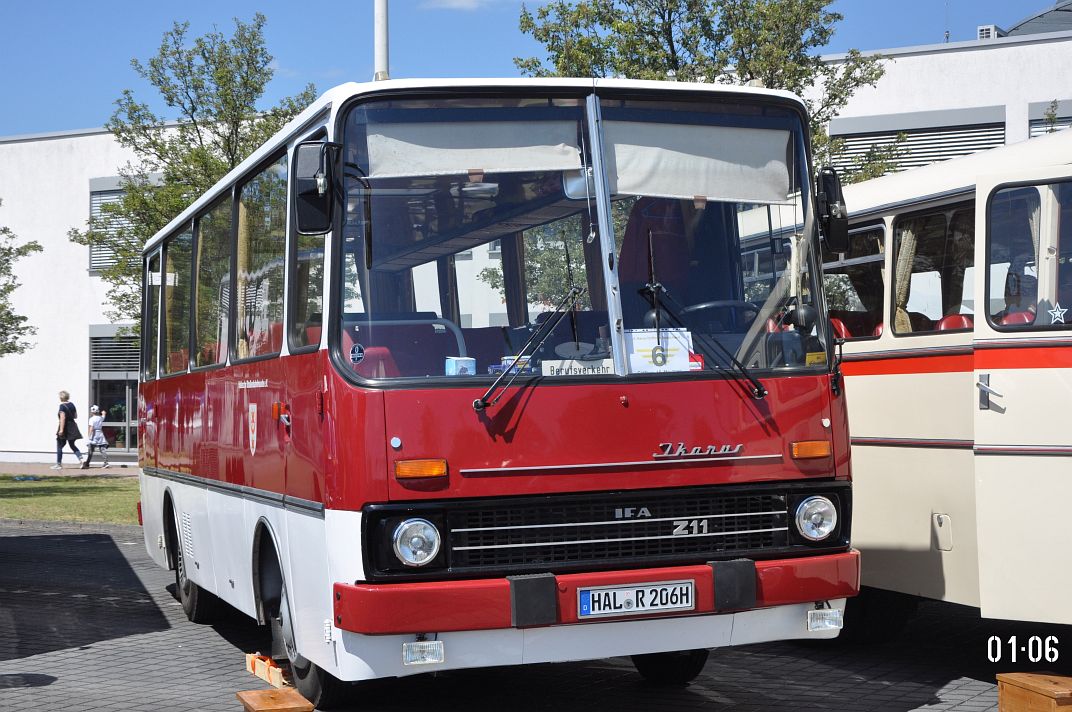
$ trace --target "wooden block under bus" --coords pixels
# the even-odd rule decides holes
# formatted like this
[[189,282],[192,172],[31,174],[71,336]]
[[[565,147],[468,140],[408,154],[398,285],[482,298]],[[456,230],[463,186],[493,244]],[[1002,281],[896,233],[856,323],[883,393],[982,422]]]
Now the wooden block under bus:
[[242,704],[245,712],[313,712],[314,706],[292,688],[282,689],[243,691],[236,693],[236,696]]
[[1056,675],[1049,673],[1002,673],[997,675],[999,712],[1072,712],[1072,677]]
[[269,672],[270,666],[266,659],[262,658],[257,658],[255,661],[255,667],[254,674],[259,678],[267,682],[270,682],[269,677]]

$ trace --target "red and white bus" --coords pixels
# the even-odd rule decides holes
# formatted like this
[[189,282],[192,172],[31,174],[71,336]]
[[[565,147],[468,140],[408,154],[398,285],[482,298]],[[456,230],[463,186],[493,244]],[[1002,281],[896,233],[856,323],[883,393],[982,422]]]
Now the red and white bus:
[[1066,560],[1053,552],[1072,539],[1072,521],[1066,512],[1072,444],[1060,414],[1071,393],[1069,382],[1072,286],[1072,132],[1062,132],[849,186],[844,191],[851,210],[849,248],[844,254],[824,249],[826,296],[836,333],[845,338],[843,367],[851,409],[855,502],[854,544],[863,552],[865,594],[857,600],[869,627],[882,634],[898,622],[892,611],[912,609],[882,591],[979,607],[984,617],[1070,624],[1072,617],[1066,594],[1072,582]]
[[[846,233],[835,173],[823,172],[821,201],[812,185],[806,113],[799,99],[782,92],[684,84],[601,80],[406,81],[343,85],[328,92],[150,240],[144,251],[144,369],[139,401],[142,508],[146,546],[158,565],[175,569],[180,599],[191,620],[205,620],[221,600],[273,629],[275,654],[289,658],[299,690],[321,705],[346,692],[344,682],[461,668],[634,655],[639,672],[658,682],[687,681],[700,672],[709,648],[779,639],[836,637],[845,600],[858,591],[859,559],[850,545],[851,490],[847,418],[818,280],[819,224],[834,243]],[[757,230],[743,216],[765,215]]]

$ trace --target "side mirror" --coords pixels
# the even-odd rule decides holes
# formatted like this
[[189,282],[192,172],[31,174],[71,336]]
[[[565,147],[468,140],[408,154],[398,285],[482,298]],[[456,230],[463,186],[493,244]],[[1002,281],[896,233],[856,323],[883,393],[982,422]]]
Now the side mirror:
[[848,216],[844,201],[840,180],[835,169],[828,167],[823,167],[819,173],[817,203],[820,226],[828,248],[832,252],[843,253],[848,251]]
[[331,228],[334,188],[334,158],[337,145],[321,141],[300,143],[295,150],[293,184],[296,228],[298,233],[304,235],[316,235],[328,232]]

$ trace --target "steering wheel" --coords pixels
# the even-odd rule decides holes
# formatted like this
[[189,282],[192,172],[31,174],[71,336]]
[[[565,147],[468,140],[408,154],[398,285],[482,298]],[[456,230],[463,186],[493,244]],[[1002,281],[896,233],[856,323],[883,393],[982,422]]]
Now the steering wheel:
[[730,310],[733,315],[730,322],[732,331],[739,330],[752,322],[760,314],[760,309],[754,304],[741,300],[725,299],[723,300],[715,300],[689,305],[681,310],[683,315],[695,315],[710,311]]

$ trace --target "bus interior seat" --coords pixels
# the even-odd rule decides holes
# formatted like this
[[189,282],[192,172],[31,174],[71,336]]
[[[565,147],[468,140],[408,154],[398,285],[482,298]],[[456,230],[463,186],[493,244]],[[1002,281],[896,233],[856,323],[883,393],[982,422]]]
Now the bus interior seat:
[[[364,354],[361,362],[356,364],[351,361],[351,366],[355,372],[364,377],[371,378],[397,377],[401,375],[397,365],[389,349],[381,346],[370,346],[364,348]],[[355,343],[353,335],[350,328],[343,328],[342,333],[343,357],[349,361],[349,355]]]
[[282,350],[283,336],[283,325],[282,321],[272,321],[269,327],[269,348],[267,353],[278,353]]
[[768,318],[766,324],[766,333],[779,333],[791,330],[793,327],[793,323],[784,323],[780,324],[773,318]]
[[488,327],[479,327],[463,328],[462,332],[466,346],[467,355],[476,359],[476,374],[486,374],[489,366],[501,363],[502,357],[513,353],[507,332],[507,328],[502,326],[490,326]]
[[[573,341],[573,329],[571,316],[566,312],[547,338],[543,345],[534,355],[541,359],[557,360],[561,358],[555,353],[554,348],[562,344]],[[574,311],[577,327],[577,337],[580,342],[594,344],[599,335],[599,327],[607,324],[608,313],[604,311]],[[552,312],[547,311],[538,315],[535,320],[537,328],[543,325],[551,318]]]
[[305,344],[307,345],[320,344],[322,331],[322,325],[307,325],[305,328]]
[[[668,199],[642,197],[635,202],[630,211],[620,251],[618,268],[620,281],[624,323],[627,328],[641,328],[645,314],[651,309],[651,302],[639,292],[649,280],[653,263],[656,280],[680,301],[686,298],[689,263],[689,253],[684,222],[679,201]],[[649,249],[649,232],[652,237]]]
[[932,331],[935,330],[935,321],[926,316],[925,314],[917,312],[907,312],[911,326],[912,333]]
[[1035,312],[1028,310],[1023,311],[1013,312],[1007,314],[1000,319],[1000,324],[1008,326],[1025,325],[1029,325],[1034,323],[1036,316]]
[[973,319],[971,315],[967,314],[952,314],[944,317],[937,322],[936,329],[939,331],[943,331],[967,329],[973,328]]
[[841,321],[846,332],[850,335],[842,338],[855,338],[855,335],[870,335],[876,324],[875,319],[875,315],[867,311],[830,310],[829,313],[832,320],[836,319]]
[[836,336],[843,339],[847,339],[852,338],[852,334],[841,319],[832,316],[830,319],[832,329],[835,335]]
[[196,366],[203,366],[212,365],[223,361],[223,355],[219,353],[219,346],[218,342],[202,343]]
[[[421,322],[440,318],[433,312],[413,312],[402,314],[378,314],[375,320],[347,318],[343,325],[343,333],[351,339],[346,354],[353,343],[360,343],[365,347],[366,359],[370,348],[381,347],[386,349],[391,363],[399,376],[438,376],[444,374],[446,355],[459,355],[455,339],[452,333],[430,323]],[[413,321],[413,324],[385,324],[380,321]]]
[[189,350],[184,348],[177,351],[170,352],[168,356],[167,365],[167,369],[169,373],[173,373],[187,370],[189,359]]

